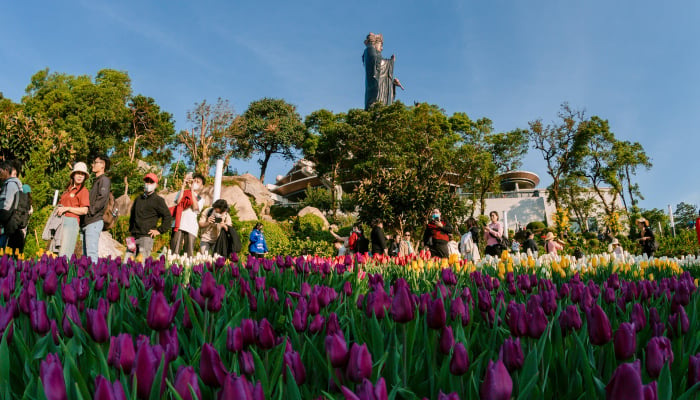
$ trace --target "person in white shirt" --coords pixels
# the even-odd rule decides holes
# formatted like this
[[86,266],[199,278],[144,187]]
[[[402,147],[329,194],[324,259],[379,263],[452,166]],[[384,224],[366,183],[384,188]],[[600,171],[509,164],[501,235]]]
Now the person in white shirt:
[[480,255],[477,243],[474,242],[474,234],[475,230],[471,228],[476,226],[476,221],[474,218],[470,218],[467,222],[467,232],[461,237],[459,245],[461,257],[466,260],[474,262],[478,262],[480,259]]
[[175,254],[179,254],[184,245],[185,252],[189,256],[194,255],[194,245],[199,232],[198,215],[203,208],[204,204],[204,200],[200,194],[205,182],[204,176],[198,173],[191,176],[190,174],[186,175],[181,189],[175,197],[176,206],[183,199],[186,188],[189,187],[191,191],[192,201],[190,206],[182,210],[177,229],[173,231],[173,235],[171,241],[171,251]]

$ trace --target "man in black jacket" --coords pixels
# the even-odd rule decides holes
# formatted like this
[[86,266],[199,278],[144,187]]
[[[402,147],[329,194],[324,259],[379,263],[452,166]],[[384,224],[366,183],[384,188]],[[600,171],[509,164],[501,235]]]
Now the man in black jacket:
[[521,251],[525,253],[528,253],[528,255],[533,255],[533,256],[538,252],[538,248],[537,244],[534,239],[534,234],[531,230],[527,230],[525,234],[527,238],[523,244],[522,248],[521,246]]
[[383,221],[379,219],[375,219],[372,230],[370,236],[372,247],[372,254],[377,254],[388,255],[387,240],[383,228]]
[[[127,242],[127,257],[140,254],[145,258],[150,257],[153,247],[154,237],[170,230],[172,218],[164,199],[155,193],[158,181],[158,177],[154,173],[149,173],[144,178],[144,192],[141,196],[137,197],[132,206],[130,217],[129,230],[134,239],[135,246],[131,248]],[[158,219],[162,219],[160,226],[158,224]]]
[[96,263],[98,260],[99,239],[104,225],[103,216],[108,203],[111,189],[111,181],[105,174],[110,165],[110,160],[108,156],[104,155],[99,155],[92,161],[92,171],[96,176],[89,194],[90,204],[88,208],[88,212],[82,219],[81,228],[83,248],[83,254],[90,257],[92,263]]

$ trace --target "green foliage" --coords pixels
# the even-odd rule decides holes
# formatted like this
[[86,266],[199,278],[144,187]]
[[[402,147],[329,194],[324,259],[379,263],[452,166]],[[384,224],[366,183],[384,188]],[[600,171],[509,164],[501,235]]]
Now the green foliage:
[[281,99],[264,98],[260,100],[253,101],[243,115],[244,132],[242,140],[253,153],[260,154],[259,164],[261,165],[260,181],[264,181],[265,172],[270,158],[273,154],[279,154],[285,158],[290,160],[294,158],[294,150],[301,148],[306,136],[306,130],[295,107]]
[[540,233],[546,229],[546,226],[544,222],[540,221],[532,221],[526,225],[526,229],[530,230],[536,233]]
[[242,221],[237,229],[241,238],[241,242],[243,247],[242,254],[248,254],[248,246],[250,242],[249,237],[256,223],[261,222],[263,225],[263,232],[269,250],[271,254],[285,254],[280,252],[280,249],[284,249],[288,248],[290,239],[284,229],[278,223],[262,220],[264,221]]
[[696,233],[694,229],[678,229],[676,232],[676,236],[669,235],[661,236],[657,234],[656,238],[659,243],[659,249],[656,251],[655,256],[660,257],[664,256],[673,257],[680,257],[690,255],[696,255],[700,253],[700,249]]
[[306,197],[300,202],[300,209],[309,206],[314,207],[322,211],[330,211],[332,208],[332,196],[330,190],[324,187],[312,188],[309,184],[305,192]]
[[319,216],[312,214],[307,214],[297,218],[295,226],[297,237],[304,238],[308,238],[314,241],[322,241],[331,242],[333,239],[332,235],[324,229],[324,222]]
[[41,250],[45,249],[47,244],[41,237],[45,226],[53,210],[53,206],[47,206],[39,208],[34,204],[34,211],[29,220],[27,231],[27,235],[25,239],[25,247],[24,251],[25,257],[31,257],[37,254]]
[[698,215],[698,209],[697,205],[682,202],[677,205],[674,214],[674,221],[676,228],[687,228],[693,226]]
[[276,248],[275,254],[282,254],[294,256],[308,255],[331,256],[335,254],[335,250],[333,247],[332,243],[325,241],[313,240],[309,238],[301,238],[295,237],[290,239],[286,244],[279,247],[279,252]]
[[272,205],[270,208],[270,213],[271,217],[277,221],[286,221],[293,217],[297,215],[298,211],[296,207],[285,206],[283,205]]

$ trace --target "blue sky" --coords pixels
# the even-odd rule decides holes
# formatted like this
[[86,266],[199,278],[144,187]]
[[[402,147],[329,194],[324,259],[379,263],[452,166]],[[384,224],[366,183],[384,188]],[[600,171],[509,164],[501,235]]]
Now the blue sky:
[[[185,115],[198,102],[226,98],[240,114],[250,102],[264,97],[282,98],[297,106],[302,117],[322,107],[337,112],[363,107],[364,79],[361,57],[364,38],[369,31],[384,34],[384,56],[397,55],[395,72],[406,88],[397,98],[408,104],[417,101],[440,105],[447,113],[465,112],[472,118],[490,117],[497,132],[527,127],[528,121],[554,122],[562,102],[608,120],[618,139],[641,142],[655,167],[638,173],[637,180],[646,199],[640,203],[643,208],[664,208],[682,201],[700,205],[700,189],[692,172],[700,142],[700,2],[690,0],[663,2],[639,1],[383,1],[379,2],[281,1],[30,1],[4,3],[0,18],[0,91],[13,101],[20,101],[33,73],[47,67],[53,72],[93,76],[105,67],[129,72],[134,92],[153,97],[163,109],[174,114],[177,129],[189,128]],[[522,168],[538,173],[544,186],[550,183],[541,155],[531,149]],[[290,162],[274,157],[266,174],[266,184],[292,167]],[[234,161],[232,168],[259,175],[257,162]]]

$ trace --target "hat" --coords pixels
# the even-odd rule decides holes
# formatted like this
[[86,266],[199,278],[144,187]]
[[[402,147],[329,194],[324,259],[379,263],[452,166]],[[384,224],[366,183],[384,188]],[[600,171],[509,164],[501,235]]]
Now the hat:
[[153,182],[157,184],[158,182],[158,178],[156,174],[152,173],[149,173],[145,175],[143,179],[144,179],[144,182],[147,179],[151,179]]
[[641,223],[645,225],[646,226],[650,225],[649,224],[648,220],[642,217],[636,220],[637,223]]
[[614,246],[618,245],[619,246],[620,244],[617,238],[613,238],[613,239],[610,244],[612,246]]
[[547,233],[545,237],[545,240],[551,240],[555,239],[555,235],[551,231]]
[[81,162],[77,162],[74,166],[70,176],[73,177],[74,174],[78,172],[83,173],[87,176],[89,175],[88,171],[87,166],[85,163]]
[[31,187],[27,184],[23,184],[22,188],[22,192],[27,193],[31,193]]

